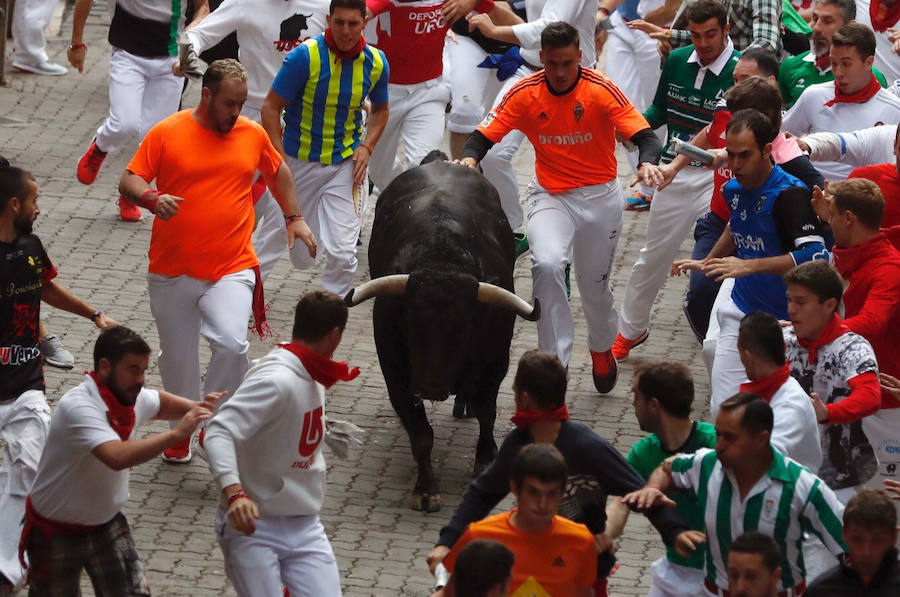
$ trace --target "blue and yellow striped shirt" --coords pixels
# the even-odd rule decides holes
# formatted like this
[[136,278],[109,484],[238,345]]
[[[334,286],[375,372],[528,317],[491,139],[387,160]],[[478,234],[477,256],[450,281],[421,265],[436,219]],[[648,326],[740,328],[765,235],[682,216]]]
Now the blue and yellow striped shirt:
[[329,49],[322,34],[304,42],[288,54],[272,85],[272,89],[280,96],[289,101],[284,113],[285,127],[283,141],[286,153],[300,160],[328,164],[338,163],[351,156],[359,143],[363,128],[362,119],[362,105],[368,95],[374,105],[387,103],[389,67],[384,53],[368,44],[355,59],[339,60]]

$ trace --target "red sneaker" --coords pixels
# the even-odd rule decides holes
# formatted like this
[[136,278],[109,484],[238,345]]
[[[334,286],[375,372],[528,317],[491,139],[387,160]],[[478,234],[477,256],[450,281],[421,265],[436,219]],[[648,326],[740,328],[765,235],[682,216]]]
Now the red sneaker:
[[143,216],[140,208],[127,200],[120,196],[118,200],[120,219],[127,222],[137,222],[141,221]]
[[177,464],[181,464],[189,462],[192,458],[192,455],[190,447],[190,437],[163,452],[162,458],[165,462]]
[[631,350],[637,346],[645,342],[649,336],[649,330],[645,330],[637,337],[633,339],[628,339],[618,333],[617,336],[612,347],[612,353],[616,360],[622,361],[627,359]]
[[77,179],[82,183],[86,185],[92,184],[95,180],[107,153],[100,150],[94,140],[86,152],[80,159],[77,166]]
[[592,361],[592,374],[595,387],[599,393],[604,394],[611,392],[617,382],[618,368],[617,362],[611,350],[603,352],[597,352],[590,350]]

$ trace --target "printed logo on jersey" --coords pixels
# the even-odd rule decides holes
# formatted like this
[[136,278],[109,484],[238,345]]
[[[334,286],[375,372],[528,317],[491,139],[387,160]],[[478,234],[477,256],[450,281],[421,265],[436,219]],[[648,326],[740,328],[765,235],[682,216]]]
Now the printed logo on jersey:
[[308,36],[303,36],[301,33],[309,28],[307,19],[313,15],[306,15],[298,13],[289,17],[283,21],[280,26],[279,40],[274,42],[276,50],[286,52],[298,47]]
[[428,34],[436,30],[447,28],[447,24],[443,16],[443,8],[432,9],[419,12],[410,11],[407,18],[415,23],[414,32],[416,35]]
[[573,113],[576,123],[580,123],[581,120],[584,114],[584,109],[583,105],[579,102],[577,102],[573,109]]
[[496,117],[496,113],[492,111],[489,111],[482,121],[479,126],[482,127],[488,127],[495,118]]
[[755,209],[756,213],[761,213],[764,206],[766,200],[766,196],[764,194],[757,202],[754,209]]
[[18,345],[12,345],[10,346],[0,347],[0,365],[7,366],[19,366],[29,362],[40,357],[40,351],[38,347],[29,347]]
[[524,582],[514,591],[510,593],[510,597],[551,597],[550,593],[544,589],[536,579],[532,576],[530,577]]
[[575,145],[589,143],[593,138],[592,133],[588,132],[575,131],[562,135],[539,135],[539,144],[566,145]]
[[554,567],[565,567],[565,563],[562,557],[561,556],[557,556],[555,560],[552,562],[551,566]]
[[739,248],[753,251],[764,252],[765,250],[765,243],[763,237],[756,237],[751,234],[742,234],[732,230],[732,234],[735,244]]
[[309,411],[304,414],[303,426],[300,437],[298,450],[299,454],[305,458],[312,456],[319,444],[323,438],[323,424],[322,420],[323,414],[323,407],[318,407],[312,411]]
[[538,119],[538,120],[542,120],[545,121],[549,120],[549,118],[545,112],[543,111],[539,114]]

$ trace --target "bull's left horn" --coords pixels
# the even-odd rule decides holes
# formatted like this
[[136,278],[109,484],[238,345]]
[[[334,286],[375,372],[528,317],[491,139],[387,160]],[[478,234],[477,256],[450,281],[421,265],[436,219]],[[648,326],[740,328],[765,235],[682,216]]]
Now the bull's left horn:
[[539,301],[535,298],[533,306],[517,295],[501,287],[480,281],[478,288],[477,295],[477,300],[484,303],[490,304],[509,309],[515,312],[523,318],[529,321],[535,321],[539,319],[541,310]]
[[373,279],[361,285],[351,289],[344,298],[344,302],[350,307],[355,306],[371,298],[378,296],[404,294],[410,274],[394,274]]

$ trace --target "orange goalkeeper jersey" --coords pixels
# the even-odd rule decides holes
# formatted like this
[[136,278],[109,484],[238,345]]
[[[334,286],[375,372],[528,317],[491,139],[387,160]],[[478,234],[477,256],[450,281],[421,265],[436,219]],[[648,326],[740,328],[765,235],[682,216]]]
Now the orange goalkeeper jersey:
[[551,91],[541,70],[523,79],[510,89],[498,105],[487,116],[477,129],[492,142],[498,142],[513,129],[520,130],[529,138],[536,152],[535,170],[538,183],[553,194],[580,187],[605,183],[617,177],[617,163],[615,155],[615,132],[619,131],[627,140],[640,130],[649,128],[649,124],[618,88],[604,75],[594,70],[581,68],[574,89],[560,96]]

